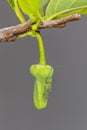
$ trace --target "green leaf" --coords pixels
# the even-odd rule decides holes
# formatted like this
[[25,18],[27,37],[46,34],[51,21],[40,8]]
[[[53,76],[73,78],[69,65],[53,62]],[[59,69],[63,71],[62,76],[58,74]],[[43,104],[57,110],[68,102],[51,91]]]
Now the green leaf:
[[19,8],[18,4],[18,0],[8,0],[8,2],[11,7],[15,12],[17,16],[21,22],[22,23],[26,22],[25,21],[25,20]]
[[20,20],[19,15],[19,10],[21,13],[20,8],[23,12],[23,13],[29,16],[32,22],[37,22],[35,21],[41,20],[44,15],[44,7],[49,0],[33,0],[35,1],[31,0],[8,0],[8,2],[13,10],[17,13],[16,14]]
[[14,0],[8,0],[8,2],[12,9],[16,8],[15,7]]
[[49,0],[39,0],[39,11],[41,16],[44,16],[44,7],[47,3]]
[[33,17],[37,18],[38,17],[39,7],[39,0],[18,0],[18,3],[21,9],[24,13],[30,17],[31,17],[31,20]]
[[46,12],[46,19],[50,19],[48,20],[52,19],[56,19],[66,16],[77,13],[83,14],[87,14],[87,0],[50,0],[50,1],[47,7]]
[[36,11],[37,12],[39,0],[18,0],[19,5],[25,14],[30,15],[28,14],[34,13],[34,15]]
[[42,8],[44,7],[49,0],[40,0],[40,2],[39,3]]

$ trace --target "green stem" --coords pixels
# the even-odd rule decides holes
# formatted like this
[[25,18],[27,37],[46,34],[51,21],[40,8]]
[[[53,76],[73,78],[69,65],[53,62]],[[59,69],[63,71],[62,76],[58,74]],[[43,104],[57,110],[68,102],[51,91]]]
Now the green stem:
[[15,5],[15,12],[21,23],[24,23],[25,21],[25,20],[18,6],[17,0],[14,1]]
[[41,35],[38,33],[36,33],[36,37],[38,41],[39,48],[40,58],[39,64],[44,65],[46,65],[46,59],[44,47],[43,41]]

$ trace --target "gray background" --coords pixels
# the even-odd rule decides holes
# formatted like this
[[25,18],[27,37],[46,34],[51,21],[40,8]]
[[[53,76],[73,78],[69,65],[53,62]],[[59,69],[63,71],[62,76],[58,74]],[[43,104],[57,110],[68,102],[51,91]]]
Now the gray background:
[[[52,65],[55,69],[54,74],[54,81],[52,91],[49,100],[47,108],[39,111],[34,108],[33,101],[33,90],[34,80],[29,72],[29,67],[33,64],[38,63],[38,55],[39,57],[37,42],[35,38],[27,37],[22,39],[18,39],[12,43],[0,43],[0,130],[57,130],[87,130],[87,18],[83,16],[83,19],[77,22],[69,23],[66,28],[60,29],[47,29],[41,31],[44,39],[45,46],[48,64]],[[18,24],[19,22],[14,13],[6,2],[2,0],[0,2],[0,27],[2,28],[4,27]]]

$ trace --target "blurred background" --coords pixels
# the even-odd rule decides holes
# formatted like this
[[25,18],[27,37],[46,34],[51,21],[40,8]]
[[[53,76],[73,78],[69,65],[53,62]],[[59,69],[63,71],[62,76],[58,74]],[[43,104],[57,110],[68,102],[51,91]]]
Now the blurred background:
[[[58,130],[87,130],[87,17],[83,16],[81,20],[76,22],[69,23],[65,28],[60,29],[58,28],[54,29],[50,29],[40,30],[43,37],[44,41],[47,59],[48,64],[54,66],[54,80],[47,108],[42,110],[36,110],[33,103],[33,92],[34,80],[29,71],[29,67],[33,64],[37,64],[39,60],[39,54],[37,42],[35,38],[27,37],[20,39],[18,39],[14,42],[7,43],[5,42],[0,43],[0,130]],[[11,9],[7,2],[4,0],[0,1],[0,28],[14,25],[19,24],[19,20],[17,18],[15,14]]]

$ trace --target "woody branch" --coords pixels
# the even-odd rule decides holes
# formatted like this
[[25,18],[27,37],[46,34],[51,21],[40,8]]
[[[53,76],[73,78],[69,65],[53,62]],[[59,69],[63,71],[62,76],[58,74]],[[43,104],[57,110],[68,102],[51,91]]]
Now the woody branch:
[[[0,42],[6,42],[15,41],[18,36],[27,32],[32,29],[32,27],[33,23],[29,21],[26,22],[22,24],[20,24],[13,26],[0,29]],[[64,18],[62,18],[58,20],[45,21],[40,23],[38,29],[40,30],[41,29],[50,28],[65,27],[66,23],[74,21],[80,20],[81,18],[79,14],[73,14],[75,15],[71,15]]]

